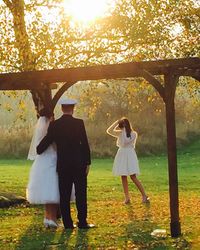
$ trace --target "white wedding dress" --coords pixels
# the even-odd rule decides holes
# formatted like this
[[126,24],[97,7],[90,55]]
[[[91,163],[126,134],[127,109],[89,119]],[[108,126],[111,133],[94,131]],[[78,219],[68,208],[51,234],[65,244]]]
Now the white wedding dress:
[[[45,135],[46,135],[49,124],[49,119],[43,116],[38,119],[36,126],[34,135],[32,139],[31,144],[28,155],[28,159],[34,160],[33,164],[30,171],[29,181],[26,192],[26,196],[28,201],[32,204],[49,204],[53,203],[58,204],[60,199],[59,195],[58,180],[58,176],[56,170],[57,159],[56,146],[53,144],[48,147],[41,155],[37,155],[36,150],[37,146]],[[75,200],[75,192],[73,186],[72,190],[71,201]]]

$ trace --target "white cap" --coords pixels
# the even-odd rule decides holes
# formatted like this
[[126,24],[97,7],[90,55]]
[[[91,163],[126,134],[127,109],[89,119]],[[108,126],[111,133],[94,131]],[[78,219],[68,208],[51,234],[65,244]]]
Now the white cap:
[[62,99],[59,99],[58,104],[63,105],[73,105],[77,104],[77,100],[64,98],[60,98]]

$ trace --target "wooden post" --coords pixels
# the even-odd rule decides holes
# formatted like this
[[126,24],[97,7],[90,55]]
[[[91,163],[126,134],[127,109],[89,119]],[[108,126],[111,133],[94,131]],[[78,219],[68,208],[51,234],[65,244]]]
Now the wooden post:
[[52,109],[53,111],[57,103],[60,98],[64,93],[64,92],[68,90],[68,88],[69,88],[74,84],[76,83],[74,82],[67,82],[57,91],[52,100]]
[[165,99],[166,115],[167,138],[168,158],[168,164],[169,184],[170,206],[170,210],[171,220],[170,224],[171,234],[172,237],[177,237],[181,235],[181,228],[179,218],[179,209],[178,186],[177,162],[176,137],[175,113],[175,106],[174,102],[176,86],[178,79],[179,78],[169,73],[168,75],[165,75],[165,96],[164,101]]

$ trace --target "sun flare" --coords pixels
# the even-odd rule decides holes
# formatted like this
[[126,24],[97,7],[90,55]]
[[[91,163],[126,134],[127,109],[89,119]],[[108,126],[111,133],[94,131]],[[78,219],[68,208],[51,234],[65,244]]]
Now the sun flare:
[[65,0],[64,3],[64,8],[67,14],[68,13],[75,21],[79,21],[83,23],[87,23],[92,21],[104,15],[108,9],[110,3],[115,1],[107,0]]

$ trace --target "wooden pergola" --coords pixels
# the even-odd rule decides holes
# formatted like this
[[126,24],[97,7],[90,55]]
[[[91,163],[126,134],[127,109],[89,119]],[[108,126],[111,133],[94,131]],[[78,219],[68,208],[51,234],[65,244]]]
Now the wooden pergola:
[[[109,79],[114,79],[138,77],[142,77],[148,81],[158,92],[165,103],[166,115],[167,142],[168,162],[169,184],[170,212],[171,217],[170,228],[172,237],[177,237],[181,235],[181,229],[179,215],[178,181],[177,166],[176,132],[175,117],[175,105],[174,103],[176,87],[180,76],[191,76],[200,82],[200,58],[184,58],[180,59],[162,60],[152,61],[134,62],[118,64],[102,65],[85,67],[58,69],[12,73],[8,73],[0,74],[0,90],[29,90],[38,94],[38,100],[33,100],[38,110],[42,107],[47,106],[54,109],[57,102],[64,92],[72,85],[79,81]],[[61,86],[53,97],[51,93],[53,88],[58,88],[57,83],[61,83]],[[154,76],[163,76],[163,81],[159,80]]]

